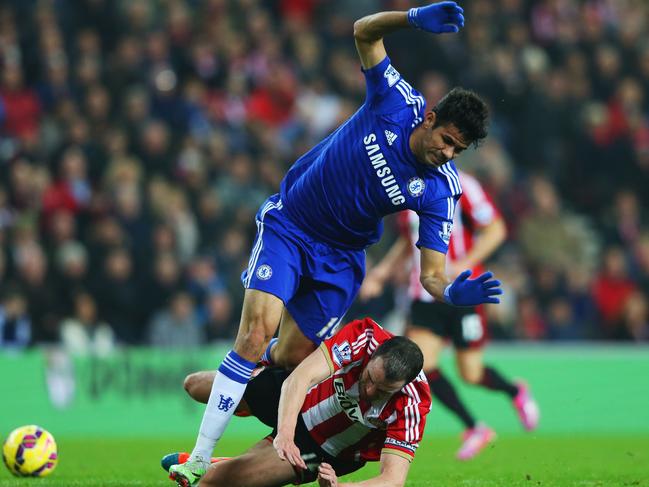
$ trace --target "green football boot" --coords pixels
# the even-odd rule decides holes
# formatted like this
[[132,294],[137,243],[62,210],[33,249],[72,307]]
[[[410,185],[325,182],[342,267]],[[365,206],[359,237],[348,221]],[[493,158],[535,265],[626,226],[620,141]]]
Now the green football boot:
[[200,457],[196,457],[181,464],[173,465],[169,468],[169,477],[176,482],[179,487],[189,487],[195,485],[206,472],[210,464],[209,462]]

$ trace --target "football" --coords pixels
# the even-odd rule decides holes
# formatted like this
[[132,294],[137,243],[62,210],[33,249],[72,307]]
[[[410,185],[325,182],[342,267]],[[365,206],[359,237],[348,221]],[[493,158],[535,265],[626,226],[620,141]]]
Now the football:
[[52,473],[58,462],[57,446],[53,436],[47,430],[35,425],[28,425],[17,428],[11,432],[4,442],[2,448],[3,460],[10,472],[16,476],[25,477],[45,477]]

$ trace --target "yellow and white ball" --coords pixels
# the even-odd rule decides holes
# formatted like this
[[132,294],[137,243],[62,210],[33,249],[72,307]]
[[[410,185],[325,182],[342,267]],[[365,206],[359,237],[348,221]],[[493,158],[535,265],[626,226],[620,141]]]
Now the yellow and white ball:
[[58,460],[57,446],[53,436],[47,430],[35,425],[26,425],[12,431],[3,443],[2,451],[4,463],[12,474],[22,477],[44,477],[49,475],[56,467]]

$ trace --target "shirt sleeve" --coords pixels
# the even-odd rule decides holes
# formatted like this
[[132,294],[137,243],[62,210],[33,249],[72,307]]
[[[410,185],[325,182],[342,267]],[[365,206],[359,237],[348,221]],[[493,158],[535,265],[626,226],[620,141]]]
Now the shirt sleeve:
[[422,95],[411,86],[391,64],[390,58],[386,56],[380,63],[373,67],[363,71],[366,81],[366,98],[365,103],[374,111],[383,115],[402,111],[411,118],[413,127],[422,121],[425,113],[425,101]]
[[414,457],[415,452],[424,433],[426,421],[431,405],[431,396],[429,387],[422,372],[417,379],[404,387],[403,394],[399,397],[395,406],[397,416],[396,420],[388,426],[382,453],[396,454],[410,460]]
[[358,360],[362,360],[368,354],[368,349],[375,340],[374,336],[381,327],[369,318],[359,320],[354,320],[346,325],[332,337],[322,342],[320,347],[326,358],[332,374],[349,364]]
[[459,199],[460,195],[454,195],[434,201],[427,209],[418,211],[419,219],[419,238],[416,244],[419,247],[425,247],[445,254],[447,253],[453,226],[453,219],[457,202]]
[[463,195],[461,201],[461,206],[462,214],[469,219],[472,225],[479,227],[483,227],[488,225],[500,218],[500,214],[492,200],[476,179],[463,176],[462,181]]

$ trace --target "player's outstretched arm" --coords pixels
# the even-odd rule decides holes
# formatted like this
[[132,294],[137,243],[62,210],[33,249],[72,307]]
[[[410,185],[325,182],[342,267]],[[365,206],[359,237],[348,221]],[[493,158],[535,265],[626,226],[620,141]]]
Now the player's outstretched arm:
[[345,483],[340,483],[332,466],[326,463],[322,463],[319,467],[318,474],[318,482],[320,487],[401,487],[405,484],[410,466],[410,462],[405,458],[395,454],[382,453],[381,458],[381,471],[378,476],[361,482]]
[[383,41],[383,37],[393,31],[409,27],[413,27],[436,34],[458,32],[464,25],[463,9],[453,1],[445,1],[418,8],[412,8],[408,11],[399,11],[381,12],[364,17],[356,21],[354,25],[354,36],[357,49],[363,68],[368,69],[380,63],[385,57],[386,53]]
[[329,364],[321,348],[314,351],[298,365],[284,382],[282,387],[278,410],[278,432],[274,440],[273,444],[280,458],[288,461],[292,465],[304,469],[308,468],[300,455],[300,451],[294,442],[295,431],[298,415],[305,399],[308,389],[331,375]]

